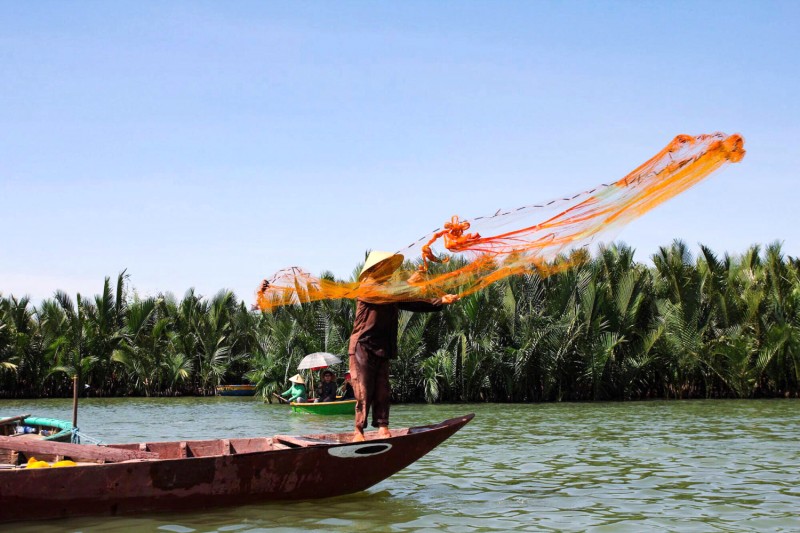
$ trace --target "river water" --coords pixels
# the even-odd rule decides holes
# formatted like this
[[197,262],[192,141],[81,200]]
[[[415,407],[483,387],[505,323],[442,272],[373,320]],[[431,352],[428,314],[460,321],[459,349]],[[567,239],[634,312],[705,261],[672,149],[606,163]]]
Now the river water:
[[[90,518],[0,526],[3,531],[162,532],[287,532],[330,531],[340,532],[407,531],[421,532],[540,531],[800,531],[800,400],[662,401],[630,403],[544,404],[395,405],[392,409],[392,424],[397,427],[431,423],[475,411],[476,419],[433,452],[400,473],[362,493],[324,500],[292,503],[280,502],[229,508],[198,509],[195,513],[149,515],[140,517]],[[351,430],[352,418],[290,414],[285,406],[264,404],[252,398],[125,399],[82,399],[78,424],[82,432],[108,443],[295,434]],[[70,400],[5,401],[0,401],[0,417],[23,413],[71,419]]]

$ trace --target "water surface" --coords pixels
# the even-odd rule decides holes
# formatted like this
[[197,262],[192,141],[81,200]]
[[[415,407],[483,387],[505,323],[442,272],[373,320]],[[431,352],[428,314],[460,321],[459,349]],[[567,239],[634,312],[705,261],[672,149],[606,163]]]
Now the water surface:
[[[678,531],[800,531],[800,401],[796,400],[742,401],[711,401],[509,405],[402,405],[392,407],[393,426],[427,424],[474,411],[477,418],[423,460],[363,493],[319,501],[252,505],[233,508],[198,509],[196,513],[147,515],[142,517],[90,518],[13,525],[12,531],[143,531],[189,533],[195,532],[422,531],[640,531],[654,529]],[[109,442],[222,438],[351,430],[352,418],[290,414],[285,406],[264,404],[251,398],[185,398],[177,399],[82,399],[78,424],[82,432]],[[34,401],[0,401],[0,417],[22,413],[71,419],[71,405],[69,400],[38,400]]]

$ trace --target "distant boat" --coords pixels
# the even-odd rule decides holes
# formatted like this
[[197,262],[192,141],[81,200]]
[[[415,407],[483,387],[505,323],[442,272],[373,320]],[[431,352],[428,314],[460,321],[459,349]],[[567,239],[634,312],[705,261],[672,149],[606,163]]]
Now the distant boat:
[[[27,414],[9,417],[0,417],[0,437],[6,437],[18,441],[48,441],[66,443],[79,442],[77,431],[70,422],[53,418],[33,417]],[[0,463],[16,462],[17,454],[14,450],[0,449]]]
[[355,410],[356,400],[342,400],[344,401],[326,402],[293,402],[290,404],[293,412],[300,413],[304,413],[322,415],[355,415]]
[[13,436],[19,438],[33,439],[60,442],[73,442],[74,426],[69,422],[58,419],[42,417],[34,417],[30,415],[20,415],[6,418],[0,417],[0,436]]
[[221,385],[216,387],[216,394],[220,396],[254,396],[256,391],[256,386],[252,384],[236,384],[234,385]]
[[[19,453],[18,462],[0,466],[0,522],[41,519],[52,519],[86,515],[114,515],[186,510],[191,511],[212,506],[239,505],[276,500],[304,500],[333,497],[362,491],[380,482],[421,458],[469,422],[475,416],[471,414],[431,425],[391,430],[391,437],[380,438],[376,431],[365,433],[365,442],[352,442],[353,433],[324,434],[188,441],[101,445],[81,445],[0,437],[0,448]],[[34,456],[41,462],[72,460],[78,465],[59,468],[26,468],[24,463]]]

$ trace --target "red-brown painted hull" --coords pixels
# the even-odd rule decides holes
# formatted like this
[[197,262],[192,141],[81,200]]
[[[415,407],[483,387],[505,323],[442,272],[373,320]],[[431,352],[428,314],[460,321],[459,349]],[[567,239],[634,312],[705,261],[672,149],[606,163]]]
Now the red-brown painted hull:
[[[234,505],[272,500],[312,499],[337,496],[365,490],[418,460],[469,422],[473,414],[432,425],[393,431],[390,438],[378,439],[373,432],[365,443],[351,443],[347,434],[311,436],[307,441],[303,438],[273,438],[276,448],[288,445],[298,447],[239,453],[234,448],[246,448],[247,439],[233,439],[229,441],[199,441],[189,444],[197,450],[213,448],[224,442],[228,455],[219,454],[197,457],[130,461],[114,463],[83,465],[69,468],[0,470],[0,521],[32,520],[87,515],[111,515],[180,510],[197,510],[211,506]],[[166,449],[167,443],[150,443],[150,450]],[[128,449],[134,449],[134,445],[123,445]]]

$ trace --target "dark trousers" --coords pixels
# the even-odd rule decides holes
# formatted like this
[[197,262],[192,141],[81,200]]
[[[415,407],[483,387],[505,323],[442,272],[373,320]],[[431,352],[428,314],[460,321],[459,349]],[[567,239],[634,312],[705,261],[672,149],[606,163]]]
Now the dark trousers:
[[356,344],[355,354],[351,355],[351,380],[357,402],[356,407],[355,427],[363,432],[370,409],[372,409],[372,427],[388,427],[391,392],[389,379],[390,359],[374,355],[360,344]]

